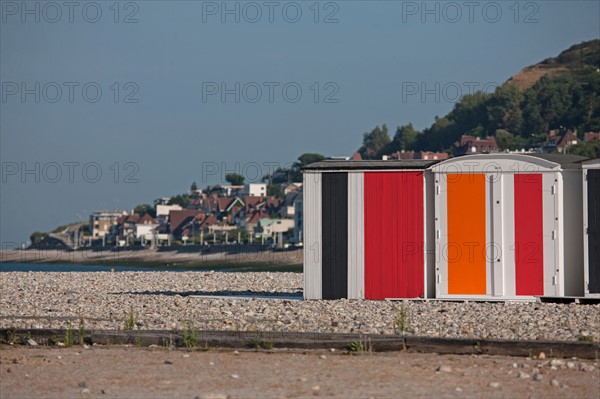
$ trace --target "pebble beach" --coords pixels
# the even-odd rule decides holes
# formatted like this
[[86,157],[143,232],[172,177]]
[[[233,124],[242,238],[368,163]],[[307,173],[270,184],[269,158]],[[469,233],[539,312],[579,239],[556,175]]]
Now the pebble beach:
[[428,301],[302,300],[303,275],[299,273],[139,272],[50,272],[2,272],[0,276],[0,328],[32,329],[49,328],[66,328],[69,324],[97,330],[123,330],[127,320],[134,320],[137,328],[144,330],[171,330],[187,328],[191,325],[200,330],[326,332],[378,334],[406,334],[431,337],[523,340],[600,341],[600,305],[564,304],[529,302],[470,302]]

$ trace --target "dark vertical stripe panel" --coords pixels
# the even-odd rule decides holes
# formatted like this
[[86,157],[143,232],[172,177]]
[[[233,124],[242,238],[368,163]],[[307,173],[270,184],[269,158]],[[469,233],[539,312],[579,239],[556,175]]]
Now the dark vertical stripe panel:
[[323,242],[322,291],[323,299],[338,299],[347,297],[348,275],[348,264],[347,260],[348,246],[348,178],[347,173],[323,173],[322,188],[322,238]]
[[531,296],[544,294],[543,233],[543,210],[542,187],[542,174],[515,174],[514,179],[514,195],[515,251],[516,295],[526,295]]
[[365,216],[365,299],[412,298],[424,296],[424,258],[423,239],[424,235],[423,192],[423,172],[375,172],[365,173],[364,180]]
[[589,277],[589,282],[588,289],[590,293],[600,293],[600,169],[589,169],[587,173],[587,196],[588,216],[587,225],[588,253]]

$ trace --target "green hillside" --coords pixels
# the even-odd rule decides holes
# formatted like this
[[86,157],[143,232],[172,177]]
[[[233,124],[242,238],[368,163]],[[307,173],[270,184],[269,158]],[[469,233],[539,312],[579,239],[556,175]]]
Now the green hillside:
[[483,137],[487,135],[498,136],[498,141],[506,148],[536,147],[545,141],[547,132],[554,129],[576,129],[581,137],[585,131],[600,131],[600,39],[575,45],[553,58],[549,58],[535,65],[526,68],[506,82],[493,93],[478,92],[463,96],[449,113],[442,117],[435,117],[434,123],[423,131],[416,131],[410,123],[398,127],[394,137],[390,137],[385,126],[364,134],[363,146],[359,150],[364,159],[379,158],[383,155],[402,150],[452,151],[452,144],[465,134]]

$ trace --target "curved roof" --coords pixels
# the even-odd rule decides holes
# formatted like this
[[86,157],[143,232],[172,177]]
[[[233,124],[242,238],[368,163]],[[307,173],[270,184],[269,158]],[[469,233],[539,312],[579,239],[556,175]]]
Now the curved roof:
[[435,172],[443,172],[456,173],[458,167],[458,171],[473,172],[484,171],[482,172],[502,171],[511,172],[531,172],[543,170],[554,170],[581,169],[581,161],[588,159],[584,157],[575,155],[553,154],[524,154],[502,153],[495,153],[491,154],[474,154],[451,158],[434,165],[431,169]]

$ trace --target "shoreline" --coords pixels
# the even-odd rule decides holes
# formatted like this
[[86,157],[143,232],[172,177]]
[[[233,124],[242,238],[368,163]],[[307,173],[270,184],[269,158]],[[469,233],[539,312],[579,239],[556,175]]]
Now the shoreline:
[[254,271],[258,270],[271,271],[279,270],[302,272],[303,255],[302,250],[282,251],[263,250],[259,251],[223,251],[211,253],[189,252],[189,248],[183,247],[179,250],[163,251],[155,249],[118,249],[95,250],[87,249],[71,251],[51,249],[0,250],[0,264],[5,263],[61,264],[95,265],[104,266],[128,266],[133,267],[185,269],[230,269]]

